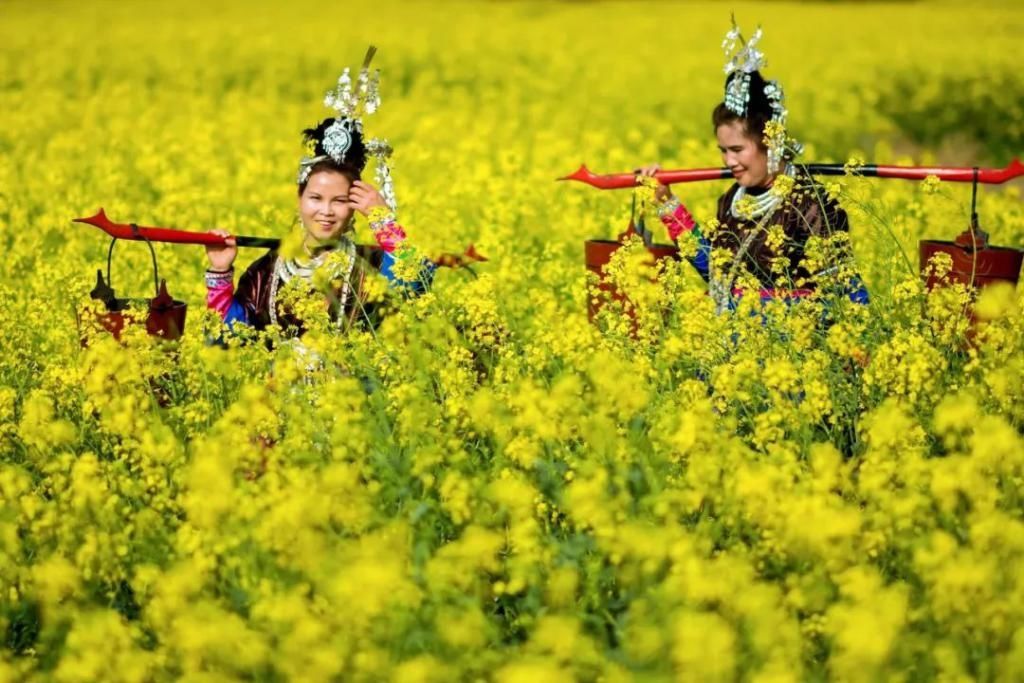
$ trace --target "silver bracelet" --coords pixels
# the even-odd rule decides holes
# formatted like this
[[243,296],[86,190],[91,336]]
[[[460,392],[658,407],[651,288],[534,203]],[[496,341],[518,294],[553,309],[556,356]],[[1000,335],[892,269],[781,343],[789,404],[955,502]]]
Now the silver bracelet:
[[233,266],[226,271],[215,271],[207,269],[205,272],[205,281],[207,288],[211,288],[221,286],[226,282],[233,283],[234,275],[234,269]]
[[377,232],[391,224],[396,223],[396,217],[393,213],[389,213],[385,218],[375,221],[370,222],[370,227],[373,232]]
[[681,207],[681,202],[675,195],[670,195],[668,199],[667,199],[658,206],[657,211],[659,217],[664,217],[673,214],[680,205]]

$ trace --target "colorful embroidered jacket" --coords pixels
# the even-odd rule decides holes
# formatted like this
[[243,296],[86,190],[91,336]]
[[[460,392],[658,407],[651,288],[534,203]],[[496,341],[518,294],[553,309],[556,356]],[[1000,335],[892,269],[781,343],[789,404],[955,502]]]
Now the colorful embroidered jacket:
[[[302,323],[275,299],[281,280],[278,273],[280,256],[276,250],[272,250],[248,266],[235,288],[233,269],[223,273],[206,271],[207,307],[217,311],[227,324],[241,323],[262,330],[275,322],[282,328],[292,328],[301,333]],[[401,288],[406,293],[415,295],[424,292],[433,277],[434,268],[433,264],[424,264],[419,280],[408,282],[399,279],[393,270],[396,263],[395,248],[406,237],[401,227],[392,220],[385,225],[373,231],[379,246],[355,245],[344,240],[339,250],[348,246],[356,256],[347,276],[328,298],[332,304],[331,317],[343,327],[358,319],[374,320],[375,305],[365,300],[365,281],[371,270],[381,273],[392,286]]]
[[[710,262],[712,249],[725,248],[739,258],[731,281],[727,283],[735,299],[743,293],[736,285],[736,278],[743,270],[752,275],[760,285],[760,297],[765,300],[779,296],[792,299],[808,296],[817,286],[816,279],[833,271],[839,264],[816,273],[809,273],[803,265],[806,245],[811,236],[824,237],[848,231],[848,215],[836,202],[828,197],[821,185],[808,176],[798,173],[791,193],[761,224],[756,220],[744,219],[733,216],[732,205],[740,186],[735,184],[719,198],[717,214],[718,227],[711,239],[704,235],[685,206],[676,197],[671,197],[659,207],[659,216],[674,242],[684,233],[692,233],[697,241],[697,253],[689,260],[706,282],[711,280]],[[853,302],[866,303],[869,295],[859,277],[855,276],[846,286],[844,292]],[[852,260],[847,245],[838,256],[839,261]]]

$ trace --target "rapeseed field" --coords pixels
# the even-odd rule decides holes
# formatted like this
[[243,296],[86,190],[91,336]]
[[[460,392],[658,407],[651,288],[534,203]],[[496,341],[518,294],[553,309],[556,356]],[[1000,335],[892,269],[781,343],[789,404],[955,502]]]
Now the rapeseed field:
[[[969,223],[970,185],[859,178],[859,163],[1001,167],[1024,150],[1024,85],[1019,56],[1024,20],[1016,3],[343,2],[8,2],[0,3],[0,538],[0,680],[61,681],[403,681],[1019,681],[1024,674],[1024,294],[1011,286],[925,289],[919,272],[918,239],[952,239]],[[321,360],[314,370],[288,344],[269,346],[226,331],[204,306],[202,247],[155,244],[159,274],[189,309],[184,337],[164,345],[131,326],[120,343],[92,327],[91,291],[110,244],[100,231],[70,221],[103,208],[114,221],[280,237],[296,229],[294,180],[303,129],[325,116],[323,93],[373,43],[384,102],[366,128],[392,142],[400,221],[422,253],[460,252],[471,242],[488,262],[439,272],[428,295],[394,303],[379,327],[338,335],[314,315],[303,341]],[[850,214],[853,253],[873,299],[866,307],[826,298],[717,315],[703,283],[684,260],[652,269],[635,240],[618,252],[607,273],[630,297],[630,316],[611,303],[590,323],[586,311],[595,292],[583,264],[583,241],[620,234],[631,218],[632,194],[554,181],[584,163],[598,172],[625,172],[650,162],[693,169],[721,165],[709,114],[722,95],[721,43],[732,11],[744,26],[763,25],[768,74],[785,85],[792,132],[806,144],[803,160],[848,163],[853,173],[823,181]],[[979,215],[994,244],[1024,248],[1024,212],[1018,183],[980,189]],[[119,242],[110,275],[120,295],[152,297],[154,269],[144,243]],[[725,181],[676,186],[699,220],[709,221]]]

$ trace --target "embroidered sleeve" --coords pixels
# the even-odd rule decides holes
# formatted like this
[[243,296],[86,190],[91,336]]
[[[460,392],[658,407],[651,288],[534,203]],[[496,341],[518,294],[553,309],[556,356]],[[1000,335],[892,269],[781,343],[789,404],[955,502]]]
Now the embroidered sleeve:
[[676,196],[671,196],[658,207],[659,218],[666,227],[670,237],[674,242],[684,232],[691,231],[696,227],[696,223],[691,214]]
[[659,218],[665,226],[671,239],[676,243],[683,234],[691,234],[697,240],[697,249],[695,255],[687,258],[706,282],[709,278],[711,244],[704,236],[690,212],[676,196],[670,196],[666,201],[661,203],[658,209]]
[[419,259],[414,250],[403,250],[396,253],[384,253],[380,265],[380,272],[388,281],[390,285],[398,288],[408,295],[418,295],[427,291],[432,283],[437,266],[427,259]]
[[398,223],[393,213],[387,207],[376,207],[369,212],[370,227],[378,244],[386,253],[391,254],[406,238],[406,234],[403,228]]
[[205,282],[207,290],[207,307],[218,312],[223,320],[233,300],[234,288],[234,272],[233,268],[225,272],[218,272],[207,270],[205,274]]
[[406,241],[407,234],[397,221],[392,211],[386,207],[376,207],[369,212],[370,227],[378,244],[384,252],[380,267],[380,271],[391,284],[403,290],[406,295],[419,295],[426,291],[432,282],[436,267],[429,259],[421,258],[419,252]]
[[229,323],[237,321],[247,324],[247,318],[244,308],[235,300],[234,277],[234,268],[224,272],[218,272],[207,270],[205,276],[205,281],[207,289],[207,307],[218,312],[223,321]]

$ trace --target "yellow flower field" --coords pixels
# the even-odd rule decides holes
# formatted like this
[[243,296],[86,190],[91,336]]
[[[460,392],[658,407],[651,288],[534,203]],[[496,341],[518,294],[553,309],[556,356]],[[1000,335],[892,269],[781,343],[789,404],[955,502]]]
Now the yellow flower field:
[[[188,0],[176,3],[0,2],[0,495],[0,680],[61,681],[601,681],[1024,680],[1024,292],[990,287],[973,303],[961,288],[925,290],[917,267],[918,239],[951,239],[968,225],[970,185],[838,177],[826,183],[851,215],[853,251],[873,297],[867,308],[827,299],[719,315],[689,264],[672,262],[654,279],[636,243],[619,251],[608,275],[630,294],[637,324],[610,305],[590,324],[583,240],[618,235],[629,221],[631,195],[553,181],[585,162],[597,172],[627,171],[645,163],[697,168],[720,165],[709,114],[722,95],[721,42],[733,10],[742,26],[764,25],[767,74],[785,85],[792,132],[805,143],[807,161],[1002,166],[1024,150],[1024,91],[1019,56],[1024,19],[1016,3],[397,2],[300,4]],[[92,329],[89,295],[110,243],[98,230],[69,222],[103,207],[114,221],[282,237],[296,226],[294,183],[303,129],[326,115],[322,94],[372,43],[379,47],[383,104],[366,129],[392,141],[400,220],[422,252],[460,251],[472,242],[490,261],[467,270],[444,270],[427,296],[395,303],[381,326],[339,337],[314,320],[303,341],[325,361],[310,373],[294,351],[227,336],[227,349],[207,343],[224,331],[204,304],[202,247],[156,245],[160,275],[190,309],[182,341],[162,346],[135,328],[121,344]],[[1024,208],[1018,181],[979,192],[981,222],[995,244],[1024,248]],[[153,270],[144,244],[121,242],[113,254],[112,283],[121,295],[151,296]],[[725,182],[676,186],[699,220],[710,219]]]

